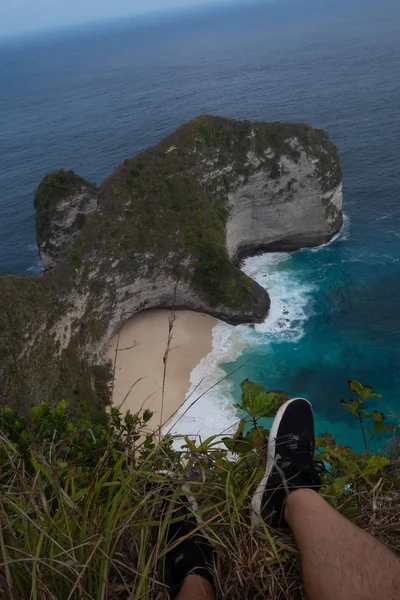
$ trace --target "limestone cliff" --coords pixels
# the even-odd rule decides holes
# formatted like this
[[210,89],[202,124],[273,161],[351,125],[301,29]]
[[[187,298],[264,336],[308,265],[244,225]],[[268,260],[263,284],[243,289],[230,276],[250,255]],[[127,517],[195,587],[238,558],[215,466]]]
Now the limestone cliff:
[[76,236],[86,222],[88,216],[97,210],[98,198],[98,189],[94,184],[90,184],[70,171],[59,170],[46,176],[38,187],[34,201],[36,212],[36,228],[37,240],[41,261],[45,269],[49,269],[55,266],[66,254],[71,247]]
[[264,249],[293,249],[327,242],[342,225],[341,171],[336,149],[325,133],[302,124],[240,122],[216,117],[200,117],[184,125],[157,145],[126,161],[97,189],[72,173],[57,171],[46,178],[39,187],[35,198],[38,245],[47,271],[41,278],[11,277],[0,278],[1,303],[0,324],[0,384],[4,399],[11,403],[28,405],[60,396],[96,401],[106,396],[102,370],[93,365],[101,365],[107,343],[129,317],[146,308],[175,307],[207,312],[231,323],[262,321],[269,310],[269,298],[264,289],[241,272],[237,265],[241,254]]

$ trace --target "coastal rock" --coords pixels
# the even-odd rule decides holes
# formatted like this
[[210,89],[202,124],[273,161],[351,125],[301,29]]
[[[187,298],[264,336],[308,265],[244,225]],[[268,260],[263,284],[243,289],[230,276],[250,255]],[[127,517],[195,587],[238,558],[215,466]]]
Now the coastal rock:
[[268,292],[239,270],[239,260],[244,254],[266,249],[295,249],[327,242],[342,225],[341,172],[336,148],[325,133],[302,124],[240,122],[206,115],[185,124],[157,145],[126,161],[98,189],[70,172],[58,171],[46,177],[39,187],[35,199],[38,244],[45,268],[49,270],[39,278],[0,278],[1,299],[9,298],[9,302],[0,302],[0,354],[4,358],[0,368],[0,384],[7,402],[30,405],[49,399],[85,400],[95,404],[104,402],[107,395],[106,370],[100,367],[110,340],[130,317],[145,309],[161,307],[202,311],[233,324],[261,322],[268,313],[270,302]]
[[89,215],[97,210],[98,198],[98,189],[94,184],[90,184],[73,172],[60,169],[46,176],[38,187],[34,201],[36,212],[36,230],[37,240],[41,262],[46,270],[53,268],[66,254],[78,233],[84,225]]
[[300,248],[316,246],[327,243],[342,225],[342,185],[338,182],[334,188],[319,175],[317,160],[307,152],[307,147],[299,148],[299,156],[294,159],[283,155],[278,162],[279,177],[275,179],[266,179],[263,171],[257,170],[250,175],[247,180],[231,190],[228,196],[229,200],[230,215],[228,220],[226,242],[230,258],[235,261],[241,255],[258,251],[293,251]]

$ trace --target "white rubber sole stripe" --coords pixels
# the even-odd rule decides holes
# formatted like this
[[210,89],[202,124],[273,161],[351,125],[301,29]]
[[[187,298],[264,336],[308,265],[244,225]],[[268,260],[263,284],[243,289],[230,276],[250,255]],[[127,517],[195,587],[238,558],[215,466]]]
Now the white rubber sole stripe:
[[294,398],[284,403],[279,409],[275,417],[270,433],[267,452],[267,463],[265,473],[253,496],[251,504],[252,512],[252,527],[255,528],[262,526],[261,506],[263,497],[268,480],[275,461],[276,439],[280,424],[287,407],[293,402],[299,400],[306,401],[312,409],[311,403],[307,400],[303,398]]

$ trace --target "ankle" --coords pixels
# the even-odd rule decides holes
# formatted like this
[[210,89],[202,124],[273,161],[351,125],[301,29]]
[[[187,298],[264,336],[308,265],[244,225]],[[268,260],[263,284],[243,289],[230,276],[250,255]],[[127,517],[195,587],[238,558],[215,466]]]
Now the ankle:
[[190,574],[186,576],[176,600],[214,600],[215,596],[213,585],[205,578],[200,575]]
[[286,499],[284,513],[284,517],[288,524],[291,525],[291,521],[295,515],[299,514],[299,511],[303,512],[308,510],[312,510],[315,505],[316,499],[319,503],[321,496],[314,490],[307,488],[299,488],[289,494]]

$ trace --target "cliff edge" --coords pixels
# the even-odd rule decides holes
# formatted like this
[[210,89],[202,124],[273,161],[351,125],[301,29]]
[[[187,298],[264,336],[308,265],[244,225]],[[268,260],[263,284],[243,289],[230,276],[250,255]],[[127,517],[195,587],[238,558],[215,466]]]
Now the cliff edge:
[[172,307],[206,312],[230,323],[261,322],[268,313],[270,302],[265,290],[239,270],[241,255],[262,250],[290,250],[326,243],[342,225],[341,171],[337,151],[324,132],[302,124],[240,122],[206,115],[184,124],[157,145],[125,161],[98,189],[73,173],[60,170],[45,177],[35,195],[38,246],[46,272],[42,277],[0,277],[0,386],[3,401],[24,408],[47,399],[88,400],[101,405],[107,398],[106,370],[100,367],[109,341],[128,319],[138,312],[149,308]]

